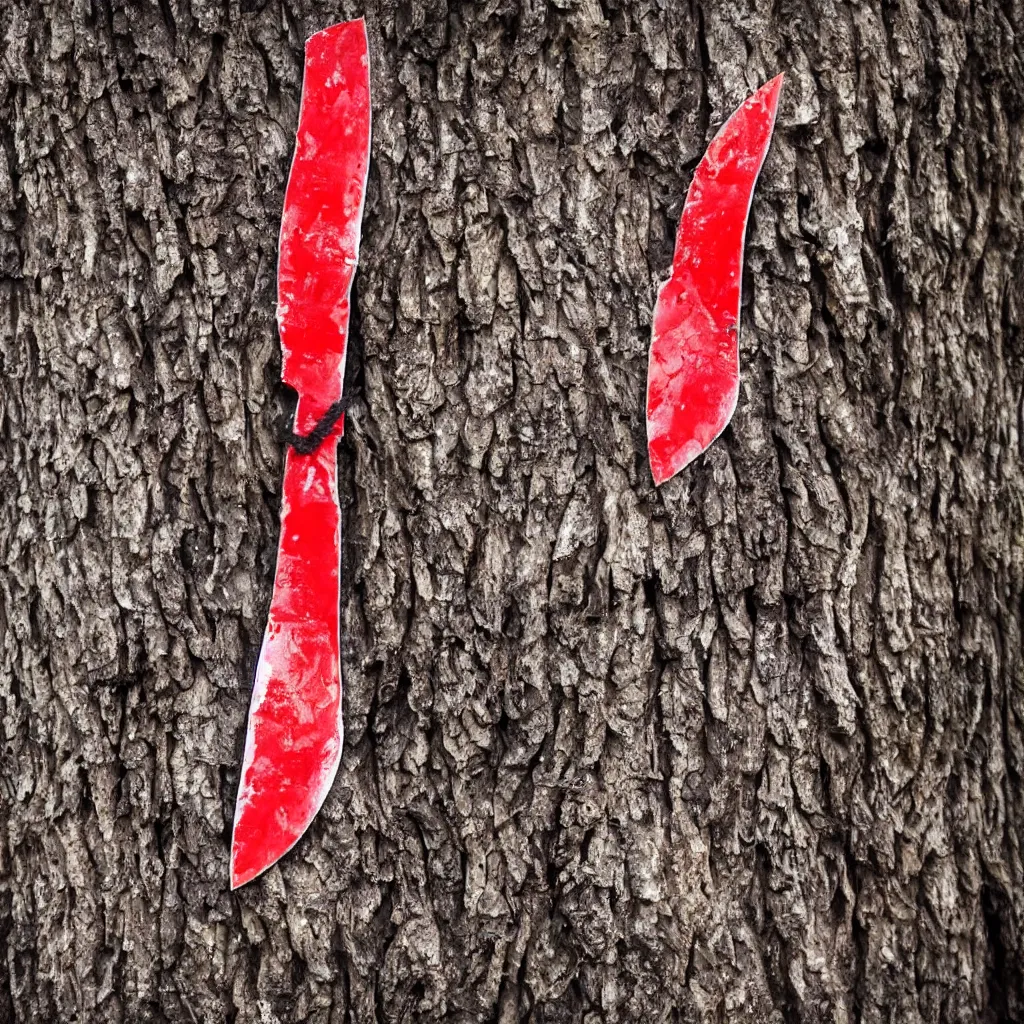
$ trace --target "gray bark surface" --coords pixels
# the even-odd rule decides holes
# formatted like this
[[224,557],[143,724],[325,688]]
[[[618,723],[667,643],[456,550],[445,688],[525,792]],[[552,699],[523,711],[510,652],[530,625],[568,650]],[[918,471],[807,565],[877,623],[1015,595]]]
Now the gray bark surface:
[[[336,3],[307,0],[0,0],[0,1021],[112,1022],[923,1022],[1024,1021],[1024,759],[1022,386],[1024,382],[1024,8],[1019,1],[705,2],[522,0]],[[300,100],[303,39],[331,22],[366,13],[372,56],[374,135],[347,389],[355,395],[341,452],[346,753],[332,795],[299,847],[260,881],[230,894],[227,851],[250,685],[271,592],[284,433],[294,400],[282,386],[274,315],[277,230]],[[644,394],[651,313],[693,168],[718,126],[747,93],[782,69],[788,73],[776,137],[755,196],[745,252],[741,398],[732,426],[703,458],[658,491],[646,465]]]

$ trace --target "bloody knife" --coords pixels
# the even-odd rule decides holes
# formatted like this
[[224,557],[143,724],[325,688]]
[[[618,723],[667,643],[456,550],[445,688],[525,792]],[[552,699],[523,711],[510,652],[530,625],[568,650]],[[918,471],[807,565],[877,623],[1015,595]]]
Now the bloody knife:
[[370,108],[367,38],[362,19],[333,26],[308,39],[296,147],[284,201],[278,264],[278,319],[283,353],[282,380],[298,393],[292,442],[285,459],[279,547],[272,600],[253,687],[232,838],[230,883],[233,890],[265,871],[297,842],[324,802],[340,762],[343,738],[340,650],[340,513],[337,490],[337,444],[343,431],[342,396],[352,280],[356,265],[369,156]]
[[648,375],[647,404],[648,451],[654,480],[660,485],[684,468],[720,435],[735,411],[739,386],[738,326],[745,232],[753,191],[771,140],[784,75],[778,75],[748,98],[718,132],[696,169],[681,216],[670,279],[660,289],[653,318]]

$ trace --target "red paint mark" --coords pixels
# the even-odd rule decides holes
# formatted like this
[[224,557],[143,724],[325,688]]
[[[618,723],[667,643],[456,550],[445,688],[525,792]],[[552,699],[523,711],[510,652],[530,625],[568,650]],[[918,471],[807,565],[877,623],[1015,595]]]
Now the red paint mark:
[[[343,431],[343,419],[315,452],[307,457],[289,449],[285,464],[279,549],[270,612],[254,682],[234,825],[231,858],[231,888],[238,888],[268,868],[295,844],[320,808],[337,772],[343,740],[340,652],[340,515],[337,491],[337,442]],[[306,45],[305,74],[296,148],[285,197],[278,270],[278,316],[283,352],[282,379],[299,393],[294,429],[305,436],[342,393],[349,314],[349,295],[356,264],[369,155],[370,115],[368,55],[364,23],[360,20],[336,25],[311,37]]]
[[706,449],[724,429],[735,410],[739,384],[738,328],[745,230],[754,188],[770,143],[783,76],[778,76],[749,97],[718,132],[697,168],[681,215],[671,277],[661,288],[654,313],[648,375],[647,408],[648,449],[654,479],[658,485],[672,477]]

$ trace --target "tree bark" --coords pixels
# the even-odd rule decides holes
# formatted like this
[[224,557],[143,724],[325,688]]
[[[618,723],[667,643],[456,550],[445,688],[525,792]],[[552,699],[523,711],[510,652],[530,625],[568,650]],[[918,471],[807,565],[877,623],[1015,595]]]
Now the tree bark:
[[[366,3],[301,0],[4,0],[0,96],[0,781],[0,1020],[109,1022],[510,1021],[1007,1022],[1024,1020],[1024,755],[1022,386],[1024,382],[1024,7],[1010,3],[589,0]],[[366,13],[372,58],[374,141],[346,391],[355,395],[341,452],[346,753],[330,799],[298,847],[256,884],[228,892],[230,828],[250,686],[271,592],[283,447],[294,399],[282,385],[274,313],[277,232],[300,98],[303,40],[318,28]],[[782,69],[788,72],[776,136],[754,199],[746,249],[739,408],[728,432],[692,467],[656,491],[647,468],[643,404],[651,314],[692,170],[716,129],[747,93]]]

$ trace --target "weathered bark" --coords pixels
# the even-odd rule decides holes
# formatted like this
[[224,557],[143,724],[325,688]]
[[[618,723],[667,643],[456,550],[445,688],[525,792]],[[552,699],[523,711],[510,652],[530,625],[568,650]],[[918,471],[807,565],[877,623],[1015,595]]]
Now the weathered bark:
[[[274,326],[276,235],[299,101],[304,37],[362,9],[351,3],[214,0],[3,0],[0,75],[0,560],[0,825],[0,1020],[37,1021],[987,1021],[1024,1021],[1024,757],[1022,385],[1024,381],[1024,11],[1019,1],[745,2],[369,3],[375,133],[348,387],[357,394],[342,447],[346,752],[332,796],[305,839],[264,881],[228,892],[228,839],[250,683],[269,598],[288,398]],[[696,465],[656,492],[646,466],[643,400],[650,313],[693,167],[718,125],[747,92],[780,70],[788,71],[778,130],[755,199],[748,238],[739,408],[731,428]]]

